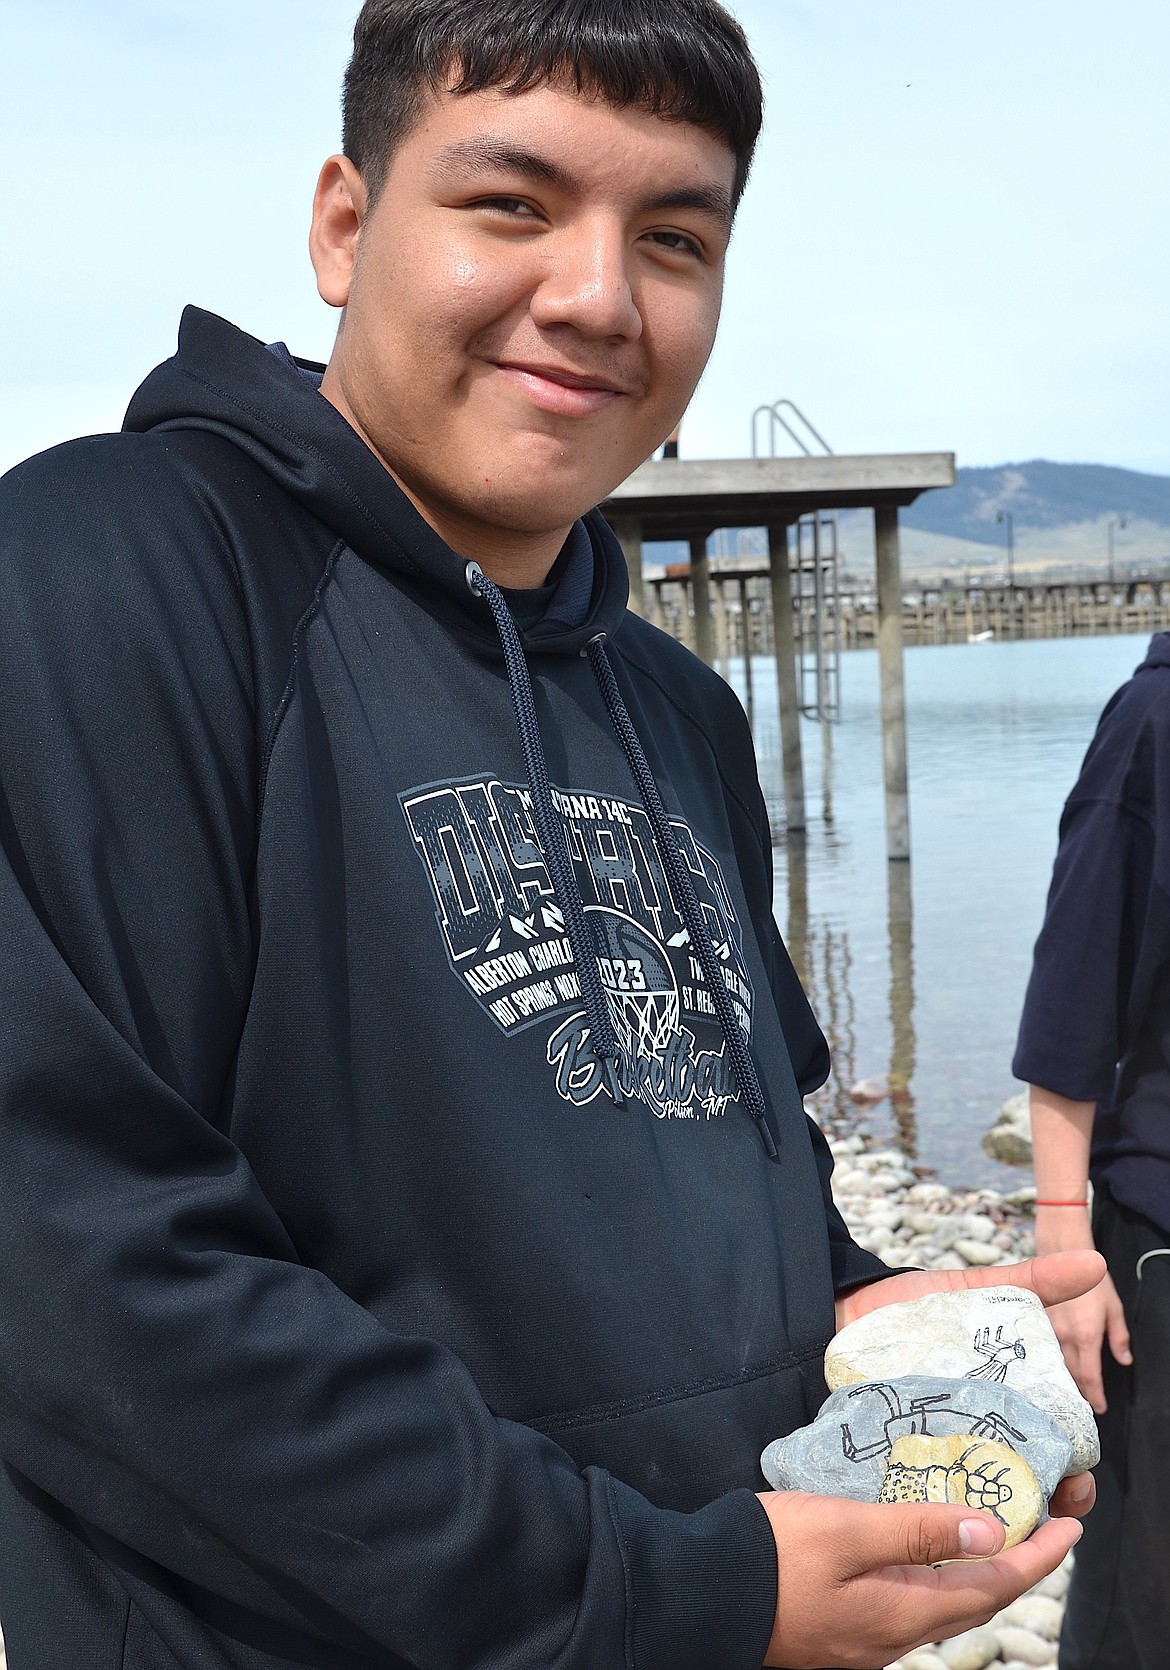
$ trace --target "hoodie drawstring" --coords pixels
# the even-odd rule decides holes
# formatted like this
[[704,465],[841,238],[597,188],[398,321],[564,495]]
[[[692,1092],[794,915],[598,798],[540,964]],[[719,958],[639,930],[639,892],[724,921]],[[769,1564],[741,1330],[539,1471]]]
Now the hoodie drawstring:
[[[558,902],[563,913],[589,1022],[592,1051],[602,1065],[615,1100],[622,1101],[619,1079],[620,1052],[598,966],[597,953],[573,870],[564,825],[553,803],[528,666],[519,632],[499,588],[485,576],[478,564],[470,561],[464,569],[469,590],[487,603],[500,636],[533,803],[534,821]],[[776,1141],[767,1120],[763,1090],[684,859],[637,732],[624,703],[601,637],[587,645],[586,655],[631,770],[685,928],[706,981],[745,1106],[753,1118],[768,1158],[777,1159]]]
[[650,766],[621,694],[601,638],[591,641],[586,654],[606,704],[614,730],[622,744],[695,954],[707,983],[745,1105],[755,1121],[766,1152],[774,1160],[777,1156],[776,1142],[766,1116],[764,1096],[745,1033],[740,1024],[686,864]]
[[553,803],[528,667],[518,630],[499,588],[485,576],[478,564],[469,561],[464,574],[472,594],[483,598],[491,610],[502,644],[532,799],[535,827],[566,926],[588,1019],[592,1052],[603,1065],[611,1091],[621,1103],[618,1069],[620,1051],[600,977],[596,950],[585,916],[583,903],[573,872],[564,825]]

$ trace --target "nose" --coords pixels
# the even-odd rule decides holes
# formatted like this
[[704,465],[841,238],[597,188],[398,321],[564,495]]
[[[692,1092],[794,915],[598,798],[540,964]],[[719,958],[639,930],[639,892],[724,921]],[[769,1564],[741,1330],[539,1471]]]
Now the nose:
[[563,228],[547,246],[548,265],[531,302],[533,322],[544,328],[567,324],[587,338],[635,341],[642,335],[642,319],[631,283],[630,256],[623,230],[607,223],[598,222]]

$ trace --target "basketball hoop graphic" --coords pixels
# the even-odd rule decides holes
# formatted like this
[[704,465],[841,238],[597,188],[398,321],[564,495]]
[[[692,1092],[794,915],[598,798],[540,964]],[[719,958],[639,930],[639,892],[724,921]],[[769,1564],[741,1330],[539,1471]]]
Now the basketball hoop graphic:
[[680,1001],[674,973],[665,952],[648,933],[626,916],[603,906],[586,910],[597,944],[599,972],[619,1044],[631,1065],[640,1057],[660,1058],[680,1029]]

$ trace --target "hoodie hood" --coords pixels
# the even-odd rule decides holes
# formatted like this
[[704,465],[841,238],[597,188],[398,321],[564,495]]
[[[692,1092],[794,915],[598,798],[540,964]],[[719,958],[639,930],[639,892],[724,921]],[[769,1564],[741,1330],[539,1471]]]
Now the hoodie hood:
[[[129,432],[204,430],[226,436],[280,486],[369,563],[390,571],[431,612],[458,630],[495,647],[498,643],[490,616],[465,583],[465,563],[424,520],[377,457],[329,402],[258,340],[213,314],[188,306],[182,316],[177,354],[150,373],[131,401],[123,426]],[[628,573],[620,544],[596,509],[582,520],[594,550],[593,590],[583,619],[568,627],[554,609],[521,632],[528,652],[576,654],[599,635],[612,636],[622,622],[628,599]]]
[[1170,667],[1170,632],[1158,632],[1153,635],[1144,660],[1134,671],[1139,673],[1150,669]]

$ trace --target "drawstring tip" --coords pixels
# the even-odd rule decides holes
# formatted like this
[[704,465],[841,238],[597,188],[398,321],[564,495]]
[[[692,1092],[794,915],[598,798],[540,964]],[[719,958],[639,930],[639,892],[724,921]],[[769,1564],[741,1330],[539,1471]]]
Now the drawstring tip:
[[606,1053],[597,1057],[601,1062],[607,1089],[616,1106],[621,1107],[625,1106],[625,1099],[620,1080],[618,1055]]
[[756,1122],[767,1157],[773,1160],[778,1159],[778,1148],[770,1128],[765,1118],[761,1116],[757,1116]]

